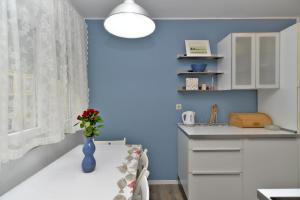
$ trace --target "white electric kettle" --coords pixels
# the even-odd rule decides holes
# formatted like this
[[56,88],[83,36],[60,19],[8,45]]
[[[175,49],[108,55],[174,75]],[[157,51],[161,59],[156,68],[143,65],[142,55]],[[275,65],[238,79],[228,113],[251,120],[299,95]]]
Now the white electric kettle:
[[182,114],[182,120],[184,125],[194,125],[195,123],[195,117],[196,113],[192,111],[187,111],[183,113]]

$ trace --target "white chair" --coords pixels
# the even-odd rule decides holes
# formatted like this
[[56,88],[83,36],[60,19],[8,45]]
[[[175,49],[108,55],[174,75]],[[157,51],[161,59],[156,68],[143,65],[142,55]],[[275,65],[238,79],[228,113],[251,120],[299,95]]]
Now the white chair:
[[124,140],[119,140],[105,141],[94,141],[95,144],[102,145],[126,145],[126,138],[122,139]]
[[142,180],[141,181],[141,199],[144,200],[149,200],[150,197],[149,192],[149,186],[148,181],[146,177],[147,176],[143,176]]
[[139,161],[138,170],[137,174],[136,187],[134,191],[134,196],[138,198],[140,196],[141,192],[141,188],[142,182],[144,178],[144,177],[148,178],[149,174],[148,168],[149,164],[149,160],[147,154],[148,150],[146,148],[142,153],[140,158]]
[[146,148],[142,153],[140,158],[139,161],[138,166],[137,177],[139,177],[141,172],[142,172],[143,168],[144,169],[148,170],[149,162],[149,160],[147,154],[148,150]]
[[138,180],[136,186],[133,196],[133,200],[149,200],[149,186],[148,181],[147,179],[149,175],[149,171],[147,170],[143,170],[141,173],[140,180]]

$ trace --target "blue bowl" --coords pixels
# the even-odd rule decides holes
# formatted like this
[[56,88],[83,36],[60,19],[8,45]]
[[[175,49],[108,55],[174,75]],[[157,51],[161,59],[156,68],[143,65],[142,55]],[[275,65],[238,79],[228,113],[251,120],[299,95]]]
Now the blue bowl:
[[191,64],[191,68],[193,72],[204,72],[206,70],[207,64]]

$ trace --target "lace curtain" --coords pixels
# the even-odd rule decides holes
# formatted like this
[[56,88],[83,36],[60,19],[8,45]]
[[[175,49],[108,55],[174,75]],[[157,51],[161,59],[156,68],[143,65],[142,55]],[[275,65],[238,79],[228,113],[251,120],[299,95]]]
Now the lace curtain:
[[79,113],[88,106],[87,63],[87,36],[86,25],[83,19],[67,0],[0,0],[0,123],[0,162],[18,158],[34,147],[45,144],[60,142],[64,137],[64,133],[71,133],[77,130],[73,125]]

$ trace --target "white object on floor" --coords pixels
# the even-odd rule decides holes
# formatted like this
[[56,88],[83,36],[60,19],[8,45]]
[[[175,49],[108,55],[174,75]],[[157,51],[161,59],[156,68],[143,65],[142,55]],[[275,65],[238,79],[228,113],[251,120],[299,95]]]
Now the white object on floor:
[[95,139],[94,143],[98,145],[126,145],[126,138],[122,139],[124,140],[119,140],[105,141],[96,141]]
[[[126,199],[132,198],[132,190],[130,187],[126,186],[123,193],[119,193],[120,190],[117,184],[119,180],[123,179],[127,174],[121,173],[118,167],[125,163],[128,165],[126,158],[129,150],[136,147],[141,148],[138,146],[134,145],[130,147],[125,145],[96,145],[96,151],[94,155],[97,162],[95,171],[91,173],[83,173],[81,170],[81,163],[83,158],[82,145],[80,145],[31,177],[0,197],[0,200],[67,200],[65,199],[80,200],[86,199],[91,200],[112,200],[119,194],[123,195]],[[132,174],[135,175],[137,170],[137,159],[133,159],[130,163],[129,169]]]
[[257,192],[257,197],[261,200],[271,200],[271,198],[278,197],[292,197],[299,198],[300,200],[300,190],[299,188],[295,188],[293,189],[258,189]]

